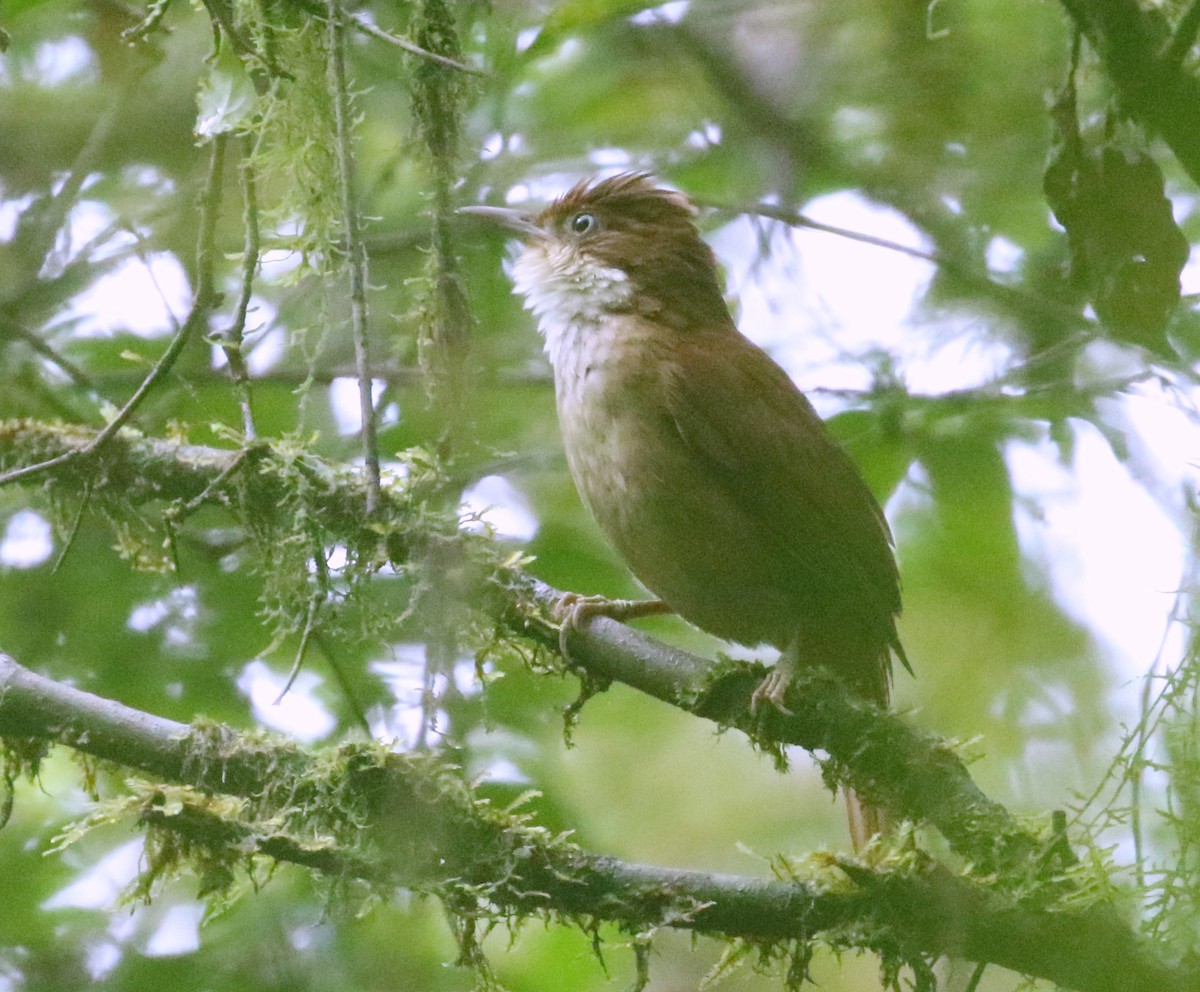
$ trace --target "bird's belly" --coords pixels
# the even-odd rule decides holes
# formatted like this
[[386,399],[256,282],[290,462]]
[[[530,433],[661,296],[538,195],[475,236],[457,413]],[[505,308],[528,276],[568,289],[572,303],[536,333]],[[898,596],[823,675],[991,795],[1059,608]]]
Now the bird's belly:
[[769,643],[782,647],[795,635],[794,593],[778,580],[779,560],[761,527],[711,483],[705,466],[694,460],[670,417],[644,388],[653,390],[654,384],[603,382],[603,373],[593,370],[591,383],[577,383],[572,395],[559,390],[560,422],[570,470],[581,495],[597,522],[623,556],[637,579],[686,619],[716,636],[746,644]]

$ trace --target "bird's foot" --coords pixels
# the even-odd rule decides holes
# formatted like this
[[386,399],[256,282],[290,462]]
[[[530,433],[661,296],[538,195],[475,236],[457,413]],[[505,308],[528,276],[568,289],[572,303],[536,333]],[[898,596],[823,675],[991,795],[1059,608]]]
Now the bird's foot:
[[793,712],[784,705],[786,691],[792,680],[793,673],[790,665],[785,665],[782,658],[751,694],[749,707],[751,715],[757,715],[760,705],[767,704],[786,716],[792,716]]
[[667,604],[660,600],[643,600],[611,599],[598,595],[585,596],[568,591],[552,607],[552,617],[559,625],[559,641],[560,653],[566,658],[570,657],[567,647],[567,638],[572,631],[580,629],[593,618],[603,616],[621,622],[642,617],[666,614],[674,612]]

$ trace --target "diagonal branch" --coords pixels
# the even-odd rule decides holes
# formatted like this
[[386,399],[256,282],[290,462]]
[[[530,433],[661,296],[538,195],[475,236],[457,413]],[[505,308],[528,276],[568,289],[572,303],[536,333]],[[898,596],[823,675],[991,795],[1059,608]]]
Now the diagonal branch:
[[[798,673],[786,694],[787,714],[772,708],[756,717],[750,711],[750,696],[765,674],[761,666],[738,663],[716,663],[665,644],[605,617],[597,617],[580,630],[569,632],[567,643],[571,662],[594,678],[617,681],[725,727],[736,728],[761,745],[797,745],[811,752],[826,752],[836,765],[836,775],[868,799],[902,817],[936,826],[958,852],[986,871],[1028,864],[1030,858],[1045,857],[1054,840],[1042,840],[1020,828],[1003,806],[987,797],[975,784],[958,754],[940,738],[918,731],[894,713],[848,694],[836,679],[822,672]],[[557,648],[558,632],[536,618],[547,614],[564,593],[523,574],[513,573],[509,606],[499,605],[498,614],[513,630]]]
[[651,867],[591,854],[488,806],[468,790],[453,767],[430,755],[408,756],[360,746],[338,749],[347,759],[338,769],[372,805],[370,822],[356,821],[353,846],[327,838],[302,842],[279,828],[272,797],[294,800],[299,782],[331,773],[321,753],[239,735],[230,728],[179,724],[45,679],[0,653],[0,736],[59,741],[90,755],[140,769],[151,776],[214,793],[238,795],[261,803],[264,827],[215,813],[196,802],[170,813],[150,795],[142,812],[143,821],[217,851],[249,851],[326,873],[447,894],[468,887],[479,911],[595,918],[644,929],[663,926],[763,941],[801,941],[824,936],[846,945],[884,947],[910,955],[951,955],[1000,965],[1086,992],[1151,988],[1171,992],[1194,988],[1200,973],[1166,965],[1114,915],[1102,909],[1053,911],[1023,905],[924,860],[903,868],[872,868],[851,861],[840,865],[851,885],[814,884]]
[[184,348],[205,324],[218,300],[214,271],[216,248],[215,232],[222,198],[222,176],[227,135],[218,135],[213,143],[205,192],[201,202],[200,231],[196,254],[197,268],[197,289],[190,312],[154,366],[132,395],[99,432],[93,435],[86,446],[68,450],[42,463],[35,462],[5,471],[0,471],[0,487],[18,481],[28,481],[42,473],[62,468],[75,459],[95,455],[127,422],[145,398],[171,370]]
[[[749,714],[748,697],[764,674],[760,666],[714,662],[665,645],[611,620],[599,618],[567,637],[571,663],[599,681],[618,681],[723,726],[739,729],[761,746],[797,745],[828,754],[835,777],[902,817],[934,825],[960,854],[985,871],[1027,866],[1047,857],[1057,838],[1040,838],[1016,825],[1005,808],[979,791],[958,755],[944,741],[914,729],[898,716],[849,695],[835,680],[816,672],[797,677],[786,701],[792,716],[773,710],[756,719]],[[557,650],[559,630],[545,618],[562,593],[505,564],[487,541],[457,532],[434,534],[421,492],[384,488],[376,518],[369,522],[361,515],[363,478],[310,457],[305,460],[314,481],[314,507],[327,531],[350,546],[375,546],[380,526],[395,534],[409,534],[402,552],[415,555],[423,528],[426,542],[440,540],[457,564],[454,570],[462,602],[474,603],[516,633]],[[225,498],[245,515],[256,518],[287,502],[280,472],[270,472],[271,458],[284,458],[262,443],[247,458],[240,453],[123,433],[105,447],[103,471],[81,474],[76,466],[62,465],[48,474],[47,484],[62,495],[111,492],[127,503]],[[88,445],[90,432],[25,422],[0,423],[0,472]],[[439,505],[441,494],[430,490],[425,499]],[[230,470],[240,456],[245,463]]]

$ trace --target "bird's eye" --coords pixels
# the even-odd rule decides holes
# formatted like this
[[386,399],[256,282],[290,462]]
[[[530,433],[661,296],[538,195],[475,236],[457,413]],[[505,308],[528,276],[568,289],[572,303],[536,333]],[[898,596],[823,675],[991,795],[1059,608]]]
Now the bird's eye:
[[580,235],[586,234],[596,229],[598,222],[594,215],[584,212],[573,215],[570,221],[570,227],[573,233]]

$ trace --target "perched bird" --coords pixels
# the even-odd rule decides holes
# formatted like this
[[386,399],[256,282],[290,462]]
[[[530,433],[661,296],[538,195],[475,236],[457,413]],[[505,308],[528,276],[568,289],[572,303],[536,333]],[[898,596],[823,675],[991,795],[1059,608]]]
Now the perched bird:
[[[464,211],[499,222],[518,235],[524,245],[513,271],[515,289],[536,317],[554,373],[558,416],[569,468],[584,502],[640,581],[678,615],[715,636],[746,645],[771,644],[782,652],[773,670],[753,694],[752,705],[785,708],[786,686],[800,667],[827,666],[855,692],[884,706],[889,702],[892,654],[905,661],[894,623],[901,607],[897,567],[884,514],[850,459],[832,438],[815,410],[778,364],[738,331],[722,296],[714,255],[693,224],[694,208],[680,192],[656,187],[646,174],[626,173],[592,183],[581,182],[535,216],[504,208],[468,207]],[[852,838],[858,847],[883,825],[880,811],[863,806],[849,793]]]

